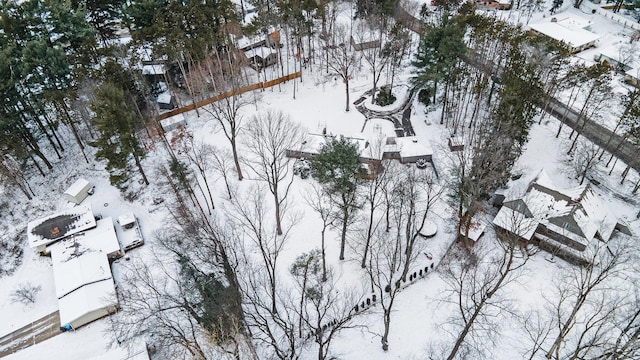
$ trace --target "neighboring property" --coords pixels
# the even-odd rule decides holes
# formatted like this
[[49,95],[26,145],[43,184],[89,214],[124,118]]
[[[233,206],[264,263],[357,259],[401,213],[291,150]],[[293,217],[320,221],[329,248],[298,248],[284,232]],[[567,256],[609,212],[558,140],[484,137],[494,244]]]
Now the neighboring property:
[[565,43],[569,48],[572,53],[577,53],[591,47],[595,47],[600,36],[590,31],[589,30],[592,23],[590,20],[570,13],[560,13],[551,18],[551,20],[528,25],[532,33],[546,36]]
[[264,47],[258,47],[244,52],[248,62],[249,66],[258,72],[267,67],[277,64],[277,55],[275,51],[270,48]]
[[[120,234],[117,232],[111,217],[101,218],[94,216],[90,206],[80,206],[30,222],[27,228],[27,235],[30,247],[43,254],[50,254],[52,259],[56,293],[59,304],[61,327],[66,330],[76,328],[117,311],[118,301],[114,282],[110,267],[110,262],[123,256],[125,250],[144,244],[135,214],[128,213],[118,218]],[[123,251],[120,241],[126,247]]]
[[86,197],[92,193],[93,186],[86,179],[80,178],[69,187],[63,194],[63,196],[66,200],[75,204],[80,204]]
[[252,38],[241,36],[235,39],[236,47],[241,50],[248,62],[249,66],[258,72],[267,67],[277,64],[278,58],[276,48],[281,47],[280,40],[280,34],[278,30],[274,30],[263,38]]
[[627,84],[640,88],[640,42],[631,42],[633,43],[618,44],[604,48],[599,50],[599,54],[594,59],[598,61],[606,61],[619,73],[623,74],[624,80]]
[[171,131],[177,129],[179,125],[180,126],[185,126],[186,124],[186,120],[183,114],[178,114],[171,117],[161,120],[160,121],[160,125],[165,132]]
[[615,229],[625,228],[623,224],[619,224],[612,212],[588,184],[571,189],[560,189],[554,185],[543,169],[529,185],[524,195],[520,197],[506,200],[493,221],[494,225],[507,232],[516,235],[524,241],[534,243],[543,248],[575,262],[582,263],[588,262],[593,251],[611,239]]
[[162,110],[171,110],[175,108],[176,107],[176,103],[174,97],[168,92],[164,92],[159,95],[158,96],[156,101],[158,105],[158,107]]
[[474,3],[480,8],[493,8],[501,10],[510,10],[512,7],[512,1],[510,0],[475,0]]
[[148,82],[153,83],[158,83],[166,81],[167,77],[167,68],[164,63],[154,62],[147,62],[142,65],[142,73],[144,77]]
[[448,138],[448,146],[451,152],[455,152],[464,150],[464,141],[462,137],[453,135]]

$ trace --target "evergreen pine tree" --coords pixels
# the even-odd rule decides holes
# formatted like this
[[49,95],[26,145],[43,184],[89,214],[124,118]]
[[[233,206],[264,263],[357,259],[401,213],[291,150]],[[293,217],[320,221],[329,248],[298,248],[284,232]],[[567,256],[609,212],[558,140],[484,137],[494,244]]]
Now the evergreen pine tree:
[[136,125],[136,116],[132,106],[125,101],[124,91],[111,83],[104,83],[95,92],[95,99],[90,106],[95,115],[93,122],[99,133],[99,137],[91,144],[98,148],[95,159],[105,159],[107,163],[107,169],[110,174],[110,180],[112,184],[123,190],[129,178],[128,165],[129,161],[132,157],[145,183],[149,184],[140,162],[144,154],[140,143],[135,133]]

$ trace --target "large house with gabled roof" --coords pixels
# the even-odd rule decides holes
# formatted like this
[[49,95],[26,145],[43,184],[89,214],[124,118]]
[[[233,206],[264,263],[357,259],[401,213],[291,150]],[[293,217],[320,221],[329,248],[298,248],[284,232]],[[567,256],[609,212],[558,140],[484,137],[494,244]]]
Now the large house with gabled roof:
[[630,234],[628,228],[618,220],[600,196],[593,190],[589,184],[567,189],[561,189],[554,184],[543,169],[534,180],[530,182],[524,195],[506,200],[492,222],[497,228],[517,236],[527,242],[535,243],[548,250],[552,251],[581,263],[588,262],[594,250],[606,243],[611,239],[616,229],[624,233]]

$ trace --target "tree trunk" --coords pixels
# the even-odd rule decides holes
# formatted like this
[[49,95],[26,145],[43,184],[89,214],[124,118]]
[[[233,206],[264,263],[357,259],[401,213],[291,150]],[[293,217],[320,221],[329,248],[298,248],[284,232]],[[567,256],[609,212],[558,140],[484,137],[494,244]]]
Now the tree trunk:
[[322,280],[324,283],[327,279],[326,261],[325,244],[325,238],[326,224],[323,224],[323,227],[321,233],[321,242],[322,262]]
[[281,217],[280,210],[280,203],[278,193],[277,186],[278,185],[274,184],[274,193],[273,193],[275,205],[275,211],[276,225],[277,235],[282,235]]
[[346,95],[346,107],[345,111],[348,112],[350,111],[350,107],[349,92],[349,81],[348,76],[347,74],[344,78],[345,83]]
[[204,171],[202,171],[201,174],[203,178],[205,185],[206,188],[209,196],[209,201],[210,199],[212,209],[215,209],[215,207],[213,199],[212,194],[206,175]]
[[462,331],[459,335],[455,343],[453,348],[447,358],[447,360],[453,360],[460,348],[476,319],[479,315],[481,311],[484,307],[485,300],[483,300],[476,309],[471,317],[466,323],[466,324]]
[[[384,324],[384,330],[383,335],[381,339],[382,347],[383,351],[388,351],[389,346],[388,342],[388,338],[390,330],[391,312],[391,306],[390,304],[389,308],[384,310],[383,320]],[[390,290],[393,291],[395,290]]]
[[66,118],[67,118],[68,124],[71,129],[77,144],[79,145],[82,154],[87,164],[89,161],[85,153],[84,149],[85,149],[84,145],[81,140],[76,127],[70,114],[63,99],[62,98],[61,103],[62,104],[55,103],[56,105],[61,107],[64,113]]
[[365,268],[366,266],[366,261],[368,253],[370,242],[372,235],[373,224],[374,218],[374,212],[373,203],[371,203],[371,209],[368,227],[367,234],[364,251],[363,257],[361,263],[361,268]]
[[134,153],[133,156],[136,164],[145,184],[145,185],[149,185],[149,182],[144,172],[138,156]]
[[231,139],[232,152],[233,154],[234,162],[237,172],[238,176],[238,180],[242,182],[243,178],[242,172],[240,166],[237,150],[235,134],[234,130],[234,134]]
[[341,234],[341,244],[340,251],[339,260],[344,260],[344,255],[346,240],[347,225],[349,218],[349,214],[348,205],[345,205],[345,206],[343,210],[342,227]]

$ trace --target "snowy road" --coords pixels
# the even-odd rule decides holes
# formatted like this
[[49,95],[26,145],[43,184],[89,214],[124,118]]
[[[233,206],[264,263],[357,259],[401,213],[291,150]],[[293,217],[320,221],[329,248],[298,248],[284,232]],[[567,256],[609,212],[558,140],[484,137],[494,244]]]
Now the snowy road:
[[[635,170],[640,172],[640,149],[636,146],[610,130],[600,125],[588,118],[581,121],[577,112],[556,98],[549,97],[547,108],[550,114],[608,152],[615,156]],[[409,29],[420,34],[422,28],[420,20],[413,16],[405,10],[398,6],[395,13],[395,18],[402,24]],[[487,63],[476,62],[475,52],[470,48],[467,55],[463,57],[464,61],[488,74],[502,73],[493,62]]]
[[11,354],[28,347],[46,340],[61,333],[60,328],[60,323],[59,312],[56,311],[33,322],[15,331],[0,338],[0,358]]

